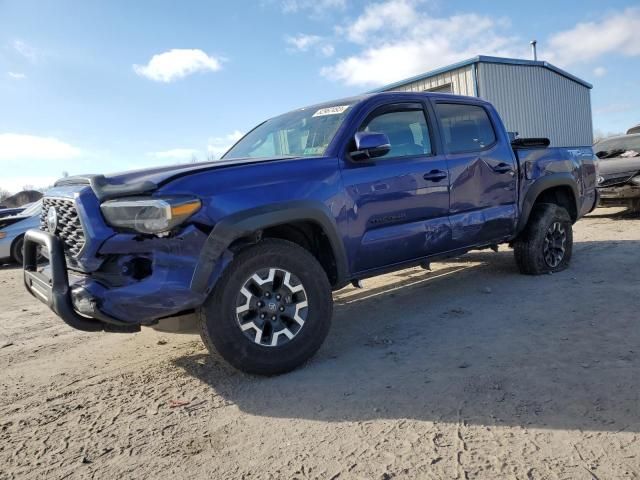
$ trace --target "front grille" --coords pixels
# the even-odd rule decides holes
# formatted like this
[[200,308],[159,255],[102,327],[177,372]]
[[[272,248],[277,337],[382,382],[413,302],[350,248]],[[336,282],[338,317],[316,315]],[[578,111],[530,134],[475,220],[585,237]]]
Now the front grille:
[[47,216],[51,207],[56,208],[57,218],[57,229],[53,233],[63,241],[65,251],[67,255],[74,256],[78,255],[81,251],[85,244],[85,235],[73,200],[45,197],[43,200],[41,217],[40,222],[40,229],[46,231],[50,231],[47,221]]
[[607,187],[620,184],[623,184],[630,180],[631,176],[628,174],[623,175],[625,176],[618,176],[620,175],[610,177],[608,178],[605,177],[603,181],[597,185],[599,186],[597,187]]

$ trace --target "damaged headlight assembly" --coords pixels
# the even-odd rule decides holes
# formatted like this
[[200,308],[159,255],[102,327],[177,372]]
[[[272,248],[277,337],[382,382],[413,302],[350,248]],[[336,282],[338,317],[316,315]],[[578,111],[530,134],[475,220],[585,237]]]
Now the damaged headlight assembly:
[[125,198],[107,201],[101,204],[100,208],[108,224],[114,227],[136,231],[141,233],[158,235],[165,234],[188,219],[201,208],[201,201],[197,199],[188,197],[165,197],[161,198]]

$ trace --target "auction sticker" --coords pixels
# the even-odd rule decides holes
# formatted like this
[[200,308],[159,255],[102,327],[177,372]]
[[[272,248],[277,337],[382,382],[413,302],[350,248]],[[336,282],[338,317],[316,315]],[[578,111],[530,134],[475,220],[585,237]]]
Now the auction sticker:
[[313,115],[313,117],[341,114],[349,108],[349,105],[345,105],[343,106],[335,106],[323,108],[316,111]]

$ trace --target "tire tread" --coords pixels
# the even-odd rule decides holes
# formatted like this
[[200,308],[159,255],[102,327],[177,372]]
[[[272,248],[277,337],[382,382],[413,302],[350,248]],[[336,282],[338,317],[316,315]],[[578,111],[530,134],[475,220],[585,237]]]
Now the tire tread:
[[[566,269],[571,258],[573,238],[571,218],[567,210],[560,206],[552,203],[541,203],[534,206],[526,227],[514,243],[514,254],[516,262],[521,273],[529,275],[538,275],[553,272],[558,272]],[[567,230],[567,245],[564,258],[556,268],[550,268],[545,262],[542,249],[545,235],[548,227],[555,221],[563,222]]]

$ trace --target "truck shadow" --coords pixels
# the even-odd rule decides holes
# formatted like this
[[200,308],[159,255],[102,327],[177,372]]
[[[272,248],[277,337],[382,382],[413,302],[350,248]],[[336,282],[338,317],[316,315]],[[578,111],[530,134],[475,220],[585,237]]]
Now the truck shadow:
[[19,265],[15,263],[4,263],[0,262],[0,270],[16,270],[22,268],[21,265]]
[[593,212],[588,215],[589,218],[604,218],[618,220],[640,220],[640,213],[636,212],[623,208],[624,209],[612,208],[598,208]]
[[246,412],[261,416],[308,419],[333,422],[407,418],[441,422],[465,422],[483,425],[512,425],[563,429],[640,431],[640,330],[637,318],[640,303],[637,254],[640,242],[632,241],[576,242],[571,269],[558,274],[533,277],[518,274],[511,251],[473,253],[431,272],[412,269],[365,282],[373,284],[372,288],[358,291],[347,289],[337,293],[333,326],[325,345],[307,365],[284,376],[266,378],[244,375],[224,365],[221,359],[202,354],[179,358],[174,362],[187,373],[210,385],[213,391]]

